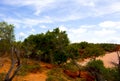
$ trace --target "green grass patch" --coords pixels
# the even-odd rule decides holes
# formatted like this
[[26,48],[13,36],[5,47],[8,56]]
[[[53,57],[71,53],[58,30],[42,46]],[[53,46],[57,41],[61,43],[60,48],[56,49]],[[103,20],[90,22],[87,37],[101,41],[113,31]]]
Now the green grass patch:
[[28,65],[26,64],[22,65],[22,66],[19,72],[18,71],[18,75],[22,75],[23,76],[28,74],[29,73],[36,73],[41,71],[41,66],[37,63],[33,63],[35,64]]

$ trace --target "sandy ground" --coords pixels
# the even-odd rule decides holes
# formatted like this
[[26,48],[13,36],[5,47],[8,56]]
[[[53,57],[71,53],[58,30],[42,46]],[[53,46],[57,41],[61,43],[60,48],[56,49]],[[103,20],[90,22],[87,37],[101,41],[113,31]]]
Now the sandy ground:
[[[16,77],[12,80],[15,81],[46,81],[47,76],[47,72],[50,70],[45,69],[47,70],[41,71],[43,72],[33,73],[29,73],[28,75],[24,76],[14,76]],[[0,73],[5,73],[5,75],[8,71],[10,67],[11,63],[11,62],[9,58],[1,58],[0,56]],[[42,63],[43,68],[46,64],[44,63]]]
[[[19,76],[15,77],[13,81],[46,81],[47,75],[48,70],[44,70],[43,72],[35,73],[29,73],[28,75],[24,76]],[[111,63],[113,62],[114,63],[118,63],[117,53],[115,52],[111,52],[113,53],[108,53],[101,57],[96,58],[99,59],[101,59],[103,62],[105,66],[105,67],[109,67],[110,68],[115,66]],[[1,58],[0,56],[0,73],[6,73],[8,70],[10,66],[10,60],[7,58]],[[84,66],[84,65],[88,64],[86,63],[90,61],[90,59],[85,59],[84,61],[80,62],[78,62],[79,64]],[[44,63],[40,65],[44,66],[43,67],[43,69],[46,64]],[[2,65],[3,64],[5,65]]]
[[[99,59],[103,61],[105,67],[110,68],[114,67],[115,65],[114,64],[118,64],[118,57],[117,57],[117,53],[115,52],[105,54],[104,56],[97,57],[97,59]],[[78,62],[78,64],[82,65],[82,66],[85,66],[90,61],[90,59],[86,59],[83,61],[82,62]],[[114,63],[114,64],[113,64]]]

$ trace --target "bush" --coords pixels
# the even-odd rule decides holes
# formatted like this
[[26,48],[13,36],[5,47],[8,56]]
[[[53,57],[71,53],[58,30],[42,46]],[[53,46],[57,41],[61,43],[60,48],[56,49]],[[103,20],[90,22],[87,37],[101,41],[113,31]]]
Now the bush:
[[79,70],[79,68],[72,62],[68,63],[64,66],[64,69],[66,69],[74,72]]
[[18,73],[18,75],[22,75],[23,76],[30,72],[35,73],[40,72],[41,69],[39,68],[41,68],[39,64],[37,63],[35,63],[31,65],[22,65],[22,67]]
[[116,45],[114,44],[102,43],[104,44],[100,44],[101,48],[103,48],[103,50],[107,52],[111,52],[115,51],[116,47]]
[[96,70],[100,70],[99,71],[101,74],[103,70],[105,70],[104,64],[103,64],[102,60],[92,60],[89,62],[88,63],[86,66],[89,70],[89,68],[93,69],[92,68]]
[[84,58],[93,57],[97,57],[101,55],[104,55],[105,53],[105,51],[98,46],[97,45],[93,45],[89,47],[87,47],[86,46],[85,51],[83,55]]
[[106,80],[111,81],[120,81],[120,75],[117,68],[111,68],[113,69],[107,68],[106,71],[106,73],[104,73],[104,76]]
[[[120,75],[117,68],[111,68],[113,69],[107,68],[105,68],[102,61],[100,60],[93,60],[91,61],[87,64],[86,69],[93,75],[94,75],[96,79],[101,79],[103,81],[103,80],[112,81],[120,81],[120,76],[119,78]],[[96,77],[96,75],[97,75],[97,76]]]
[[106,72],[106,68],[104,66],[103,62],[100,60],[93,60],[89,62],[88,63],[86,67],[86,68],[96,79],[98,81],[98,80],[102,81],[106,80],[104,78],[104,73]]
[[47,77],[46,81],[67,81],[65,75],[63,73],[61,68],[55,68],[51,70],[48,72],[48,79]]

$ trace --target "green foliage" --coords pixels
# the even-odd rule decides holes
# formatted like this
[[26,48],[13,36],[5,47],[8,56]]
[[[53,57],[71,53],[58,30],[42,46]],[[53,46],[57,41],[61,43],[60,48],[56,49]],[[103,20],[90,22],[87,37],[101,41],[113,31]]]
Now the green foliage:
[[54,56],[54,60],[55,64],[62,64],[62,63],[66,62],[67,58],[66,54],[64,53],[66,52],[59,51],[55,53]]
[[71,44],[66,47],[66,53],[67,51],[66,55],[67,53],[67,57],[74,59],[74,58],[78,58],[80,54],[79,53],[78,49],[79,49],[77,45],[75,44]]
[[97,44],[88,43],[87,45],[88,46],[83,49],[80,48],[79,51],[82,50],[83,51],[81,55],[81,51],[80,54],[81,56],[79,57],[84,58],[88,58],[93,57],[91,58],[95,57],[94,58],[105,54],[105,51]]
[[106,68],[106,70],[103,75],[106,80],[109,81],[120,81],[120,75],[117,68]]
[[[27,38],[25,40],[23,44],[25,49],[27,49],[26,54],[30,54],[28,55],[33,58],[39,58],[37,57],[41,58],[41,60],[46,62],[55,63],[59,64],[65,61],[66,61],[65,48],[69,43],[69,40],[65,31],[60,31],[59,28],[54,29],[53,31],[49,31],[44,34],[31,35]],[[61,57],[60,59],[58,58]]]
[[88,69],[91,68],[96,69],[94,70],[99,70],[100,73],[102,73],[102,72],[105,68],[103,62],[100,60],[93,60],[89,62],[88,63],[86,66]]
[[105,51],[103,49],[96,45],[92,45],[88,47],[87,46],[84,53],[84,57],[97,57],[101,55],[104,55],[105,53]]
[[70,71],[74,72],[79,71],[79,69],[73,62],[69,62],[71,63],[66,63],[68,64],[64,65],[64,69],[70,70]]
[[116,48],[116,44],[103,43],[101,45],[100,43],[101,49],[102,47],[105,51],[109,52],[111,52],[115,51]]
[[15,40],[14,33],[14,26],[5,22],[0,22],[0,53],[3,54],[6,52],[9,52],[10,50],[10,48],[12,44]]
[[18,73],[18,75],[20,75],[24,76],[30,72],[34,73],[39,72],[40,72],[41,68],[39,64],[37,63],[35,63],[30,65],[26,64],[22,65],[22,67]]
[[65,76],[64,73],[63,73],[61,68],[55,68],[51,70],[48,72],[48,79],[47,77],[46,81],[67,81]]
[[117,68],[105,68],[102,61],[100,60],[93,60],[91,61],[87,64],[86,69],[89,71],[95,76],[94,74],[97,74],[98,77],[108,81],[120,81],[120,76],[119,78],[120,75]]
[[93,60],[89,62],[86,67],[87,67],[87,70],[95,77],[97,81],[104,81],[105,80],[104,73],[106,72],[106,68],[104,66],[103,62],[100,60]]
[[84,49],[89,46],[89,43],[84,41],[85,42],[82,42],[78,44],[80,49]]

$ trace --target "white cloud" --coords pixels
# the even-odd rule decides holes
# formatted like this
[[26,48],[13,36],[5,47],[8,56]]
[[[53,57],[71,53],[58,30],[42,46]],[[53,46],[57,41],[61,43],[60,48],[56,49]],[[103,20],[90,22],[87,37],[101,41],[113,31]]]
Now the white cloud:
[[84,33],[88,30],[87,29],[83,28],[77,28],[79,29],[75,28],[72,28],[67,31],[71,32],[75,34],[79,34]]
[[[94,13],[94,16],[103,16],[108,14],[112,14],[115,13],[113,14],[120,12],[120,1],[111,1],[107,0],[107,1],[104,2],[106,3],[103,2],[104,5],[102,6],[103,5],[98,5],[94,8],[92,9]],[[98,2],[98,4],[99,4],[99,3]]]
[[95,0],[76,0],[76,2],[83,6],[85,6],[94,7],[95,5]]
[[27,33],[21,32],[15,36],[18,36],[16,37],[18,41],[19,40],[23,41],[28,35],[26,34]]
[[46,29],[48,27],[44,25],[41,25],[40,28],[42,28]]
[[19,35],[21,37],[26,37],[26,34],[24,32],[20,32]]
[[28,30],[27,33],[28,35],[32,34],[36,34],[36,30],[32,28],[29,32]]
[[6,4],[18,7],[25,6],[27,6],[32,7],[30,8],[35,10],[35,13],[33,14],[38,15],[43,11],[47,9],[45,8],[50,8],[53,4],[55,1],[56,0],[23,0],[25,1],[21,0],[11,0],[13,1],[9,0],[4,0],[3,3]]
[[[25,1],[19,0],[4,0],[3,2],[6,4],[11,5],[17,7],[17,6],[20,7],[26,6],[28,7],[34,11],[33,13],[36,15],[41,17],[41,13],[43,12],[47,12],[48,14],[48,11],[52,14],[47,16],[49,16],[48,21],[49,22],[56,21],[60,22],[64,22],[72,20],[77,20],[82,19],[88,17],[94,17],[103,16],[109,14],[116,13],[120,12],[120,1],[118,0],[110,0],[112,1],[106,0],[103,1],[99,0],[62,0],[58,1],[54,0],[23,0]],[[45,22],[46,20],[44,21],[44,17],[43,20],[41,22]],[[102,6],[101,4],[102,2]],[[55,12],[55,16],[54,14]],[[32,13],[31,15],[33,15]]]
[[[77,28],[64,28],[63,26],[63,29],[67,30],[68,36],[70,39],[71,40],[73,40],[70,42],[79,42],[83,41],[98,43],[106,43],[104,42],[111,43],[120,43],[119,39],[120,40],[119,36],[120,37],[119,33],[120,31],[117,29],[118,27],[120,27],[119,21],[115,22],[116,21],[103,21],[105,22],[101,22],[97,24],[93,25],[81,25]],[[116,29],[116,27],[113,26],[117,26],[117,27]]]
[[115,34],[117,32],[114,30],[103,29],[101,30],[95,31],[95,35],[97,36],[104,37],[108,37]]
[[30,31],[34,32],[37,30],[33,29]]
[[14,24],[16,28],[21,28],[19,27],[26,28],[31,28],[42,23],[53,23],[53,21],[50,21],[52,20],[48,17],[42,18],[44,19],[31,18],[25,18],[21,19],[11,18],[6,17],[4,18],[3,19],[3,20],[11,24]]
[[104,28],[108,28],[111,29],[109,28],[114,29],[119,29],[120,27],[120,21],[115,21],[117,22],[113,21],[103,21],[105,22],[101,22],[99,25],[99,26]]
[[62,25],[58,27],[60,28],[59,29],[63,31],[67,31],[69,29],[63,25]]

